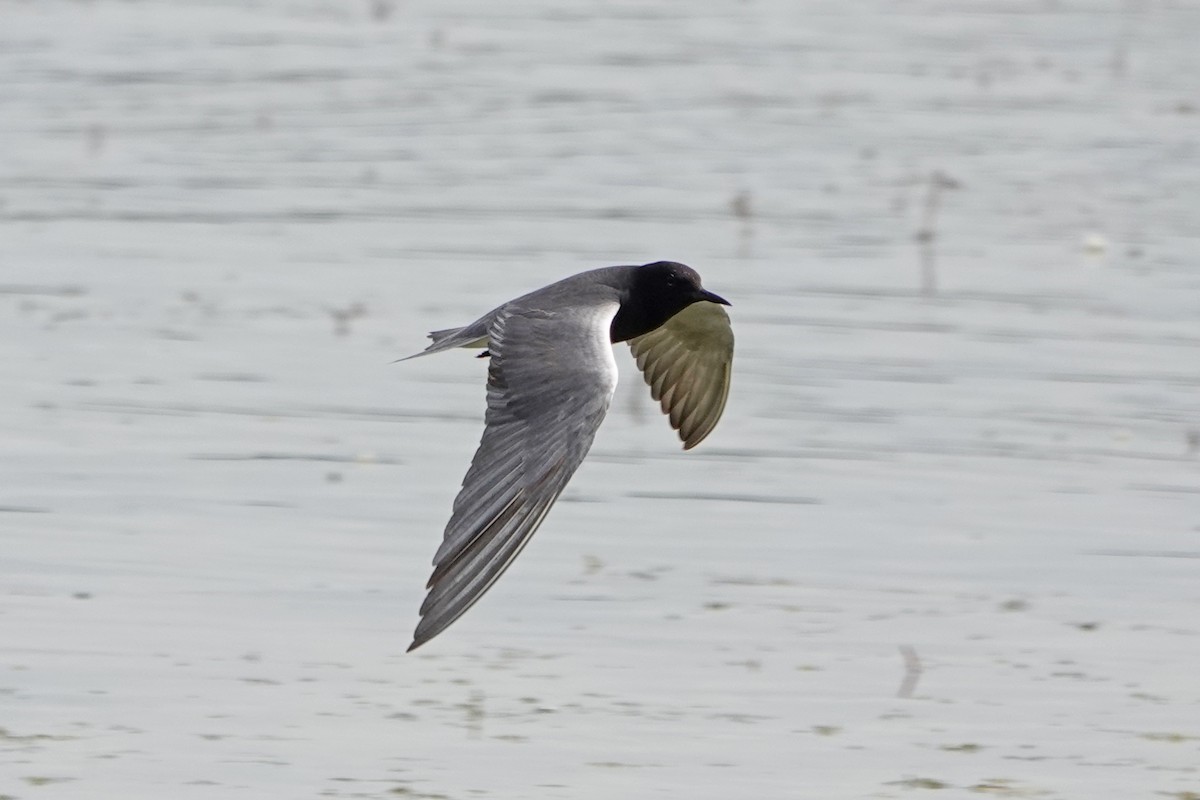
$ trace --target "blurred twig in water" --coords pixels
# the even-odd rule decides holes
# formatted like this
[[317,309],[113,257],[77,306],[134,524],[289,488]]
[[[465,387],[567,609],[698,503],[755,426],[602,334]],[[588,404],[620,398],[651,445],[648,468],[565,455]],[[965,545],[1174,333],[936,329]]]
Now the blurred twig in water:
[[486,714],[484,707],[485,696],[483,692],[478,690],[473,690],[470,694],[468,700],[460,705],[466,713],[466,726],[469,736],[476,738],[481,737],[483,724]]
[[1112,56],[1110,62],[1110,67],[1113,78],[1119,80],[1126,76],[1129,62],[1129,55],[1134,37],[1136,23],[1144,5],[1144,0],[1127,0],[1124,4],[1124,10],[1121,27],[1114,42]]
[[736,194],[732,199],[730,203],[731,210],[735,217],[744,222],[748,222],[752,216],[751,195],[749,191],[743,190]]
[[377,22],[385,22],[394,14],[397,9],[395,0],[371,0],[370,5],[370,10],[372,18]]
[[922,271],[921,288],[922,294],[929,298],[937,294],[936,254],[934,244],[937,234],[936,226],[942,191],[960,188],[959,182],[939,171],[933,171],[928,180],[928,188],[922,218],[922,223],[914,235],[918,245]]
[[909,645],[900,645],[899,649],[904,663],[904,675],[897,696],[901,698],[911,697],[916,687],[923,669],[915,649]]
[[740,257],[745,258],[749,256],[752,236],[753,232],[752,227],[753,210],[752,203],[752,196],[750,190],[742,190],[735,195],[730,202],[730,209],[733,214],[741,223],[739,234],[739,244],[738,253]]
[[328,308],[327,311],[333,319],[335,324],[335,335],[340,336],[344,336],[348,334],[350,330],[350,323],[357,318],[364,317],[368,311],[364,303],[359,302],[355,302],[344,308]]

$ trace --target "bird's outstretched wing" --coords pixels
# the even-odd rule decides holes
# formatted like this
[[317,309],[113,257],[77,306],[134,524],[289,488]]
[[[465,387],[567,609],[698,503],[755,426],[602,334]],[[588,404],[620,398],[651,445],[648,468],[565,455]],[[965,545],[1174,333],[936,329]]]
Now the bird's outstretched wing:
[[721,305],[705,301],[692,304],[671,318],[658,329],[630,340],[631,351],[651,390],[653,398],[658,401],[683,442],[684,449],[690,449],[700,442],[713,430],[721,416],[729,392],[734,339],[728,315]]
[[446,629],[487,591],[525,546],[584,458],[611,401],[618,377],[608,330],[618,307],[615,299],[584,313],[557,314],[536,310],[501,310],[487,332],[490,357],[484,435],[453,505],[452,515],[434,559],[434,567],[410,651]]

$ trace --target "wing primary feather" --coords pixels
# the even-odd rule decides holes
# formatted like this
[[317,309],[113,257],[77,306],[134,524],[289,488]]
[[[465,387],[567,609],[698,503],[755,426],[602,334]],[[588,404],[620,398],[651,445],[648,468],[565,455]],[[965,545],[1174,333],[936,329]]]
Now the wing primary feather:
[[[466,544],[437,563],[426,588],[432,588],[439,583],[443,589],[451,589],[458,579],[452,576],[446,581],[442,581],[457,568],[470,562],[474,562],[485,556],[496,536],[502,533],[509,522],[520,513],[522,496],[521,491],[505,503],[486,523],[477,529]],[[424,605],[432,605],[441,589],[431,592]],[[461,576],[463,570],[459,570],[457,575]]]
[[[420,646],[448,627],[485,594],[527,544],[585,456],[610,403],[617,376],[608,333],[618,305],[615,294],[602,296],[580,313],[561,315],[538,308],[507,307],[494,315],[487,333],[490,357],[484,434],[455,501],[434,565],[410,650]],[[575,355],[564,359],[564,351]]]
[[422,618],[416,630],[411,650],[435,636],[455,621],[481,598],[513,561],[530,540],[565,484],[565,479],[549,492],[545,492],[545,484],[553,480],[561,469],[561,464],[547,473],[528,496],[544,493],[531,503],[513,509],[513,514],[497,527],[497,519],[486,535],[475,540],[483,549],[474,548],[461,558],[454,561],[431,584],[432,588],[421,608]]
[[719,421],[728,398],[730,368],[733,352],[733,338],[728,315],[722,307],[714,303],[699,302],[677,314],[656,330],[630,340],[631,350],[654,399],[658,401],[670,424],[677,431],[685,449],[691,449],[709,435]]

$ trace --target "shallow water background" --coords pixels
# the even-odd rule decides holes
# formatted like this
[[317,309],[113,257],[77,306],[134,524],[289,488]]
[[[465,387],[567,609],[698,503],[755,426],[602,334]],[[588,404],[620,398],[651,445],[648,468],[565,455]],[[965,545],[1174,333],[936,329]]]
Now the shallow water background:
[[[16,798],[385,797],[589,798],[1200,797],[1200,7],[1187,2],[616,2],[90,2],[0,5],[0,796]],[[464,323],[501,301],[581,269],[665,258],[690,262],[732,303],[738,346],[734,388],[723,424],[698,450],[683,454],[623,352],[624,380],[594,450],[533,543],[484,601],[434,643],[405,656],[430,559],[481,428],[483,365],[466,352],[392,365],[424,344],[425,331]]]

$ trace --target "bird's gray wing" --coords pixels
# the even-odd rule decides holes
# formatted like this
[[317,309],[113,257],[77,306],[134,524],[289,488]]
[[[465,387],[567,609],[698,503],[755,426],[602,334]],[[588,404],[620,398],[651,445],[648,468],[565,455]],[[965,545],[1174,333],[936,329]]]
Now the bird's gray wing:
[[650,388],[653,398],[658,401],[687,449],[694,447],[714,429],[724,409],[729,391],[734,344],[734,339],[728,315],[722,306],[708,301],[694,303],[678,313],[657,329],[629,341],[632,353]]
[[434,567],[410,651],[447,628],[485,593],[521,551],[584,458],[611,401],[618,377],[608,330],[618,307],[615,300],[559,313],[538,310],[502,309],[490,326],[486,425],[482,440],[453,505],[452,515],[434,559]]

